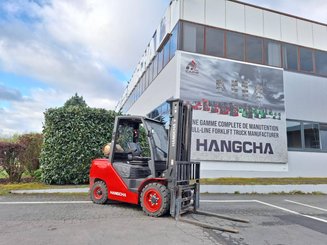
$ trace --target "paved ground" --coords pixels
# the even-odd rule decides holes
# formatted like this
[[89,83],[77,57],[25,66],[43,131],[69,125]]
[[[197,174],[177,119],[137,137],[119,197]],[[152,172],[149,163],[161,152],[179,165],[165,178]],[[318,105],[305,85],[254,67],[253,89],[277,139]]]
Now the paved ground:
[[[238,234],[230,234],[219,232],[209,232],[216,240],[222,244],[240,244],[261,245],[266,244],[283,245],[281,244],[290,245],[294,244],[299,245],[306,245],[310,244],[321,245],[327,245],[327,195],[202,195],[202,201],[207,200],[209,202],[201,202],[201,208],[210,211],[230,215],[248,219],[251,221],[249,224],[221,221],[220,225],[231,225],[241,232]],[[213,222],[212,217],[209,222]]]
[[191,225],[175,221],[169,217],[161,218],[152,218],[144,216],[140,208],[132,205],[120,204],[96,205],[88,202],[88,197],[80,194],[74,195],[13,195],[0,197],[0,244],[151,244],[241,244],[260,245],[264,244],[293,245],[309,244],[322,245],[327,244],[327,196],[323,195],[218,195],[214,194],[201,196],[201,209],[222,214],[235,216],[248,219],[252,222],[247,224],[196,215],[191,215],[187,217],[218,225],[238,229],[241,233],[235,234],[204,229]]

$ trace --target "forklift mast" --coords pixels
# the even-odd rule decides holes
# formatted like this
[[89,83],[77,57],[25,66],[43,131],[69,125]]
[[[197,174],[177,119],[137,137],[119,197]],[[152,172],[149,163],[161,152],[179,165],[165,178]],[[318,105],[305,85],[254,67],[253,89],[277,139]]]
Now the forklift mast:
[[177,99],[168,101],[170,104],[170,116],[168,153],[167,166],[164,176],[168,181],[168,188],[170,192],[170,215],[178,219],[179,215],[183,213],[191,210],[195,212],[199,205],[199,191],[200,169],[200,162],[190,162],[191,150],[192,116],[192,106],[189,104],[184,104],[183,101]]
[[179,100],[173,100],[169,101],[171,106],[170,109],[170,118],[171,116],[170,124],[170,128],[168,156],[167,169],[173,168],[175,161],[190,161],[191,132],[192,122],[192,106],[188,104],[186,106],[183,102]]

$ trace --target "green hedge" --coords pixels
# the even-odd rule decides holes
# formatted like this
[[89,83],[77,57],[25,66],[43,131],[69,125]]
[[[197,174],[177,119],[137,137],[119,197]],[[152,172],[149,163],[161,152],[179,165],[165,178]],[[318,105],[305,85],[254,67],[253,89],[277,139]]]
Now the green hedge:
[[45,113],[45,122],[43,131],[44,141],[40,159],[42,170],[42,179],[45,183],[52,184],[78,184],[87,183],[89,170],[92,159],[98,158],[103,156],[102,149],[103,145],[111,141],[114,119],[116,115],[115,111],[110,111],[103,109],[97,109],[84,106],[73,105],[54,109],[48,109]]

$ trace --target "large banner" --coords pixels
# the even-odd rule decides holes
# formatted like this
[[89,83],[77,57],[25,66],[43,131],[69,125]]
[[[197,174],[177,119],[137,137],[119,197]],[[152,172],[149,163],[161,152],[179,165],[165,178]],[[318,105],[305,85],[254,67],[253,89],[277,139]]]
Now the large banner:
[[282,69],[253,65],[206,56],[181,53],[181,81],[180,98],[192,104],[193,108],[192,139],[192,159],[196,160],[229,161],[260,162],[270,162],[283,163],[287,162],[287,151],[286,122],[284,100],[283,73]]

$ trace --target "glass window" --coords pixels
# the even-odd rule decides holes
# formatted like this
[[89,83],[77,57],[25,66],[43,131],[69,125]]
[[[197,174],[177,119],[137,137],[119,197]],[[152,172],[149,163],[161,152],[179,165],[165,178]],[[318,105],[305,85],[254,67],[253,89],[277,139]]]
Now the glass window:
[[263,48],[262,43],[262,39],[257,37],[247,36],[246,37],[246,61],[256,63],[262,63],[262,52]]
[[136,85],[134,92],[134,97],[133,101],[134,103],[137,99],[138,87],[138,86]]
[[281,67],[281,44],[278,42],[273,41],[269,40],[265,40],[264,43],[265,61],[264,62],[265,64],[278,67]]
[[148,67],[147,71],[148,77],[147,79],[146,88],[148,87],[152,80],[152,62]]
[[314,149],[320,149],[319,131],[319,127],[318,123],[313,123],[305,122],[303,123],[304,129],[304,136],[305,148]]
[[182,26],[182,50],[190,52],[199,53],[203,53],[204,49],[204,28],[203,26],[184,22]]
[[150,147],[149,144],[147,136],[147,131],[142,123],[141,125],[140,123],[139,128],[139,144],[141,149],[141,153],[142,157],[151,157]]
[[141,95],[142,93],[142,89],[141,84],[139,81],[138,88],[138,99]]
[[313,57],[312,53],[313,53],[312,49],[306,48],[302,48],[301,46],[300,51],[300,70],[303,71],[309,72],[313,72]]
[[158,72],[158,55],[159,57],[158,52],[157,54],[153,61],[153,79],[157,76]]
[[149,66],[148,69],[149,74],[148,87],[150,85],[153,79],[153,61],[152,61]]
[[283,60],[284,68],[290,70],[297,70],[298,64],[298,50],[297,46],[288,44],[283,44]]
[[206,27],[206,54],[214,56],[219,56],[223,57],[224,55],[224,31],[214,28]]
[[172,36],[170,38],[171,42],[170,40],[170,58],[171,60],[174,56],[178,46],[178,32],[179,28],[178,27],[178,23],[173,30],[172,32]]
[[163,50],[161,50],[158,54],[158,74],[159,74],[163,67]]
[[315,58],[316,72],[321,75],[327,75],[327,52],[321,51],[315,51]]
[[142,95],[143,91],[143,85],[145,80],[143,75],[143,79],[140,81],[139,86],[139,97]]
[[156,30],[153,36],[153,40],[154,48],[155,52],[157,49],[157,33]]
[[140,83],[137,84],[136,93],[136,99],[138,99],[140,95]]
[[165,103],[164,110],[163,108],[163,113],[165,113],[169,114],[170,112],[170,104],[169,103]]
[[128,151],[130,142],[133,142],[134,138],[134,125],[124,123],[124,121],[120,119],[119,123],[116,136],[116,144],[120,144],[119,145],[124,151]]
[[287,137],[288,147],[291,148],[302,148],[301,137],[301,123],[296,121],[287,121]]
[[152,131],[152,136],[154,141],[155,147],[154,155],[155,161],[166,161],[168,150],[168,136],[167,132],[163,126],[161,125],[163,124],[152,122],[154,121],[147,120],[147,125],[150,131],[151,133]]
[[146,71],[143,76],[142,78],[141,91],[141,95],[143,93],[146,87],[147,79],[147,71]]
[[151,76],[151,72],[150,67],[151,69],[151,64],[150,64],[147,69],[147,77],[146,81],[147,81],[145,85],[145,89],[148,87],[151,81],[151,77],[149,76]]
[[320,131],[321,145],[321,149],[326,151],[327,149],[327,124],[320,124]]
[[227,50],[227,54],[226,54],[228,58],[240,60],[244,60],[244,35],[242,34],[231,32],[227,32],[226,44]]
[[149,68],[147,68],[145,75],[144,89],[145,91],[148,86],[149,76]]
[[164,56],[163,60],[164,58],[163,62],[164,62],[163,66],[164,66],[168,63],[170,59],[169,58],[170,43],[170,39],[165,45],[163,49],[163,56]]

